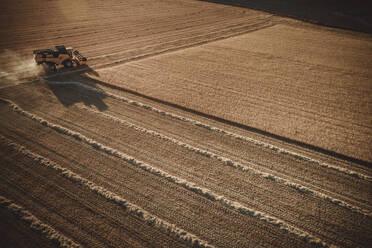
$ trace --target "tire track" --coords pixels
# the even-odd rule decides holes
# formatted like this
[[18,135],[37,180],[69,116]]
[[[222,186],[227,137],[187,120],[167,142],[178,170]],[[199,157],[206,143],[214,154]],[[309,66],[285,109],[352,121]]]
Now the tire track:
[[128,98],[100,90],[89,86],[79,82],[54,82],[45,80],[46,83],[51,84],[72,84],[101,94],[126,103],[137,106],[156,113],[166,116],[185,122],[190,123],[196,126],[204,128],[208,130],[223,134],[234,138],[240,140],[242,140],[263,148],[269,149],[280,154],[287,155],[301,161],[305,161],[325,168],[334,170],[350,176],[365,180],[372,182],[372,177],[365,174],[348,169],[326,163],[320,161],[298,153],[290,151],[286,149],[280,148],[274,145],[257,140],[244,136],[225,130],[219,128],[190,118],[181,116],[176,114],[159,109],[141,102],[132,100]]
[[[179,185],[190,191],[206,198],[212,201],[219,202],[226,206],[236,210],[241,213],[258,219],[266,222],[295,235],[306,242],[321,247],[330,247],[327,243],[309,233],[290,225],[283,221],[277,218],[244,206],[238,202],[232,201],[221,195],[219,195],[205,188],[200,187],[181,178],[177,177],[134,158],[102,144],[97,142],[69,129],[63,127],[49,122],[27,111],[25,111],[13,102],[6,100],[0,98],[0,100],[10,106],[14,112],[19,114],[39,123],[44,126],[52,129],[63,135],[69,136],[80,142],[84,143],[111,156],[113,156],[123,160],[138,168],[151,173],[157,176],[165,179],[172,183]],[[101,187],[97,186],[90,181],[86,181],[85,184],[93,190],[99,189],[102,195],[108,197],[111,195],[106,192]],[[120,196],[114,195],[109,198],[115,201]],[[132,212],[137,213],[138,207],[134,206]],[[126,201],[120,200],[121,204],[127,205]],[[84,180],[80,179],[74,179],[83,182]],[[76,174],[71,174],[75,178]],[[127,207],[131,208],[131,204]]]
[[366,216],[372,216],[372,215],[369,211],[353,205],[346,202],[327,195],[297,183],[291,181],[281,177],[279,177],[269,173],[266,173],[235,161],[233,161],[229,158],[221,156],[212,152],[210,152],[188,144],[155,131],[140,127],[127,121],[118,118],[114,116],[85,107],[81,107],[84,109],[92,112],[98,115],[104,116],[106,118],[125,125],[136,130],[173,143],[184,148],[188,150],[209,158],[215,159],[223,163],[228,166],[238,169],[242,171],[248,171],[263,178],[271,180],[285,185],[295,189],[302,193],[314,195],[318,197],[326,200],[334,204],[345,208],[352,211],[362,214]]
[[52,227],[42,222],[35,216],[27,210],[8,199],[0,195],[0,207],[9,209],[10,211],[20,219],[28,224],[30,228],[38,232],[43,234],[47,238],[55,243],[58,247],[65,248],[75,248],[82,247],[81,245],[76,243],[72,240],[59,232]]
[[194,247],[209,247],[213,247],[206,242],[200,239],[194,235],[167,222],[157,217],[137,206],[129,202],[123,198],[116,194],[102,187],[97,185],[91,181],[82,177],[75,173],[65,168],[60,166],[52,161],[44,157],[34,153],[19,144],[13,143],[2,135],[0,135],[0,139],[4,142],[9,146],[16,150],[25,156],[34,160],[43,166],[50,168],[54,170],[65,177],[73,182],[77,183],[86,187],[95,193],[105,198],[110,201],[115,203],[124,208],[124,210],[139,217],[143,220],[149,225],[159,228],[180,239],[187,242]]

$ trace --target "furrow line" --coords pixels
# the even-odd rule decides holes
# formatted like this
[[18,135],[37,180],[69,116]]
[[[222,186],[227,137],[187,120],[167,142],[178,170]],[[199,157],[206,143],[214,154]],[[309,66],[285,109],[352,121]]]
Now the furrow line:
[[[203,197],[212,201],[219,202],[226,206],[236,210],[243,214],[253,217],[271,224],[279,228],[295,235],[302,239],[304,241],[319,247],[330,247],[327,243],[307,232],[288,224],[284,221],[256,210],[247,207],[238,202],[232,201],[221,195],[216,194],[208,189],[200,187],[188,181],[173,175],[134,158],[110,147],[106,146],[79,133],[59,125],[54,124],[21,108],[11,101],[0,98],[0,101],[7,103],[11,107],[14,112],[40,123],[42,125],[52,129],[61,134],[72,137],[78,141],[89,145],[95,149],[104,152],[109,155],[121,159],[134,166],[182,187]],[[117,199],[115,197],[111,196],[113,199]],[[124,204],[128,204],[125,200]],[[93,190],[96,187],[92,187]],[[103,190],[105,189],[101,188],[99,189]]]
[[[95,64],[90,67],[95,68],[100,68],[132,61],[142,59],[148,57],[175,51],[192,47],[208,43],[241,35],[250,32],[273,26],[275,24],[269,23],[260,22],[254,24],[263,24],[260,26],[250,25],[246,26],[242,26],[237,28],[231,29],[234,33],[229,34],[225,34],[217,37],[203,40],[196,42],[191,43],[173,47],[163,49],[149,53],[145,53],[129,57],[119,59],[105,63]],[[52,78],[63,75],[75,74],[75,73],[88,71],[84,68],[79,68],[72,71],[66,71],[61,73],[45,76],[42,78]],[[170,43],[178,42],[179,40],[177,40],[153,45],[145,46],[145,50],[147,48],[155,47]],[[114,54],[109,54],[107,55],[102,55],[89,58],[93,60],[100,58],[104,58],[116,55]],[[200,36],[201,37],[211,35],[215,33],[220,33],[217,31],[203,35],[199,35],[194,37],[188,38],[184,38],[180,39],[180,40],[196,38]],[[234,32],[237,29],[241,29],[244,28],[250,28],[244,31]],[[27,80],[21,83],[27,83],[37,81],[37,79],[33,80]],[[133,49],[124,52],[130,52],[137,49]],[[0,87],[0,89],[10,87],[8,86],[4,87]],[[225,30],[231,30],[227,29]]]
[[46,224],[41,221],[35,216],[30,212],[19,205],[4,197],[0,195],[0,207],[5,208],[9,210],[20,219],[29,225],[30,228],[38,232],[43,234],[48,239],[52,241],[59,247],[64,248],[75,248],[82,247],[81,245],[75,242],[61,233],[56,230],[52,227]]
[[[256,24],[262,24],[261,26],[257,27],[251,24],[247,26],[241,26],[235,29],[250,28],[250,29],[230,34],[226,34],[213,38],[207,39],[192,43],[163,49],[149,53],[145,53],[129,57],[119,59],[105,63],[95,64],[90,67],[95,68],[100,68],[132,61],[137,60],[156,55],[162,54],[167,52],[171,52],[196,46],[211,42],[229,38],[251,32],[261,29],[274,26],[271,23],[263,25],[264,21],[263,22],[255,23]],[[161,46],[165,44],[174,43],[183,40],[212,35],[221,31],[217,31],[204,35],[200,35],[192,37],[184,38],[178,40],[162,43],[155,45],[150,45],[143,48],[133,49],[121,52],[117,52],[120,54],[135,51],[140,49],[144,49]],[[61,73],[49,75],[42,77],[45,79],[53,78],[58,76],[65,75],[74,74],[80,72],[84,72],[88,70],[84,68],[79,68],[72,71],[66,71]],[[115,53],[110,54],[106,54],[98,56],[91,57],[88,59],[95,60],[100,58],[104,58],[118,55]],[[24,81],[16,84],[29,83],[38,81],[38,79],[31,79]],[[0,89],[15,86],[10,84],[10,86],[0,87]],[[234,29],[227,29],[225,30],[230,31],[234,31]]]
[[276,176],[272,174],[264,172],[242,164],[225,157],[216,154],[212,152],[207,151],[188,144],[176,139],[167,136],[161,133],[141,127],[127,121],[108,114],[91,109],[86,107],[81,107],[86,110],[102,116],[113,121],[118,122],[136,130],[159,138],[173,143],[184,148],[188,150],[209,158],[215,159],[223,163],[228,166],[236,168],[243,171],[248,171],[254,174],[269,180],[280,183],[295,189],[302,193],[311,194],[318,197],[326,200],[334,204],[345,208],[352,211],[368,216],[372,216],[370,212],[357,206],[352,205],[346,202],[327,195],[323,193],[319,192],[297,183],[291,181],[281,177]]
[[[143,49],[150,48],[167,44],[175,43],[184,40],[188,40],[197,38],[202,37],[211,36],[209,35],[224,33],[222,32],[234,31],[234,29],[239,29],[247,27],[251,27],[254,25],[250,24],[250,25],[243,26],[245,25],[240,25],[236,27],[232,28],[229,27],[224,29],[220,29],[217,31],[212,32],[205,34],[197,35],[189,37],[185,37],[175,40],[168,41],[163,43],[161,43],[154,45],[150,45],[142,47],[140,49]],[[109,57],[111,56],[124,54],[128,52],[139,50],[139,49],[139,48],[134,48],[134,49],[117,52],[108,54],[100,55],[92,57],[89,57],[90,60],[92,60]],[[259,16],[258,17],[250,19],[250,21],[254,20],[255,21],[257,20],[262,22],[254,23],[255,24],[263,24],[265,20],[267,22],[269,18],[270,17],[261,18],[263,17]],[[213,38],[212,41],[213,41],[219,37],[217,35],[217,38]],[[237,33],[240,34],[240,33],[241,32]],[[205,40],[208,41],[210,40]]]
[[315,165],[318,165],[325,168],[334,170],[350,176],[369,181],[372,181],[372,177],[368,175],[358,172],[337,166],[322,162],[286,149],[280,148],[274,145],[241,135],[207,124],[201,122],[190,118],[181,116],[170,112],[165,111],[149,105],[120,96],[97,89],[91,87],[87,85],[77,82],[53,82],[49,81],[46,83],[55,84],[74,84],[80,86],[89,90],[98,92],[114,99],[130,104],[138,106],[153,112],[195,125],[204,128],[208,130],[213,131],[241,140],[245,141],[264,148],[269,149],[278,153],[286,155],[293,157],[298,160],[309,162]]
[[[23,155],[36,161],[41,165],[52,169],[63,175],[63,176],[72,181],[86,187],[95,193],[120,206],[126,211],[139,217],[149,225],[159,228],[176,237],[188,243],[194,247],[207,248],[214,248],[210,245],[196,236],[164,220],[155,216],[138,206],[127,201],[127,200],[112,192],[69,170],[44,157],[32,152],[21,145],[12,142],[0,134],[0,140],[5,141],[8,145]],[[42,124],[48,126],[47,121]]]
[[227,34],[213,38],[200,41],[183,45],[163,49],[152,52],[124,58],[105,63],[97,64],[91,67],[97,68],[101,68],[109,66],[115,66],[116,64],[120,64],[128,62],[142,59],[157,55],[163,54],[168,52],[172,52],[189,48],[213,42],[245,34],[251,32],[274,26],[275,24],[270,23],[268,24],[263,25],[256,27],[247,26],[252,29],[250,29],[230,34]]

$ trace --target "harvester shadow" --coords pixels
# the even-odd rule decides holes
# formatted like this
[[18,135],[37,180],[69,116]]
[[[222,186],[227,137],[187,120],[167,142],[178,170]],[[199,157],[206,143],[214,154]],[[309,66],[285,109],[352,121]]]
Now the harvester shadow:
[[369,1],[355,0],[357,1],[342,0],[336,1],[330,0],[316,1],[304,0],[306,1],[290,0],[280,0],[282,1],[273,0],[198,0],[208,2],[241,7],[263,11],[282,16],[288,17],[321,25],[346,29],[368,33],[372,33],[372,5]]
[[87,65],[82,65],[79,67],[79,71],[80,69],[84,71],[84,73],[98,77],[99,77],[99,73]]
[[[108,106],[102,101],[107,97],[105,92],[96,86],[95,81],[83,76],[83,72],[91,75],[100,76],[97,72],[88,66],[83,67],[78,69],[82,71],[82,73],[74,73],[66,75],[62,71],[60,75],[56,74],[54,76],[44,80],[51,91],[56,97],[59,101],[62,104],[66,107],[72,106],[78,103],[82,103],[87,107],[94,106],[100,111],[108,110]],[[89,87],[81,87],[85,85]]]

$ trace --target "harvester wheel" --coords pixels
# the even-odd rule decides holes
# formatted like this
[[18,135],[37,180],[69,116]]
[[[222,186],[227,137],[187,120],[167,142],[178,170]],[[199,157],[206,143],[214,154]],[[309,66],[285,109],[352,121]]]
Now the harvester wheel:
[[56,72],[57,71],[56,66],[55,64],[51,63],[49,63],[48,66],[50,70],[51,71]]
[[63,63],[63,64],[66,68],[70,68],[74,66],[73,65],[72,61],[68,59],[69,60],[65,60]]

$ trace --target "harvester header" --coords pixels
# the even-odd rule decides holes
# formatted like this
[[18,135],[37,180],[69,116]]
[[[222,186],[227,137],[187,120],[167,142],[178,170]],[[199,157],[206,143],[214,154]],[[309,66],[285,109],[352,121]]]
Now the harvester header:
[[86,64],[87,58],[81,55],[78,51],[70,47],[66,47],[62,45],[60,46],[56,46],[55,49],[48,49],[34,50],[33,52],[35,61],[38,65],[42,64],[46,64],[50,70],[55,71],[59,70],[59,69],[64,67],[69,68],[78,67],[78,66]]

